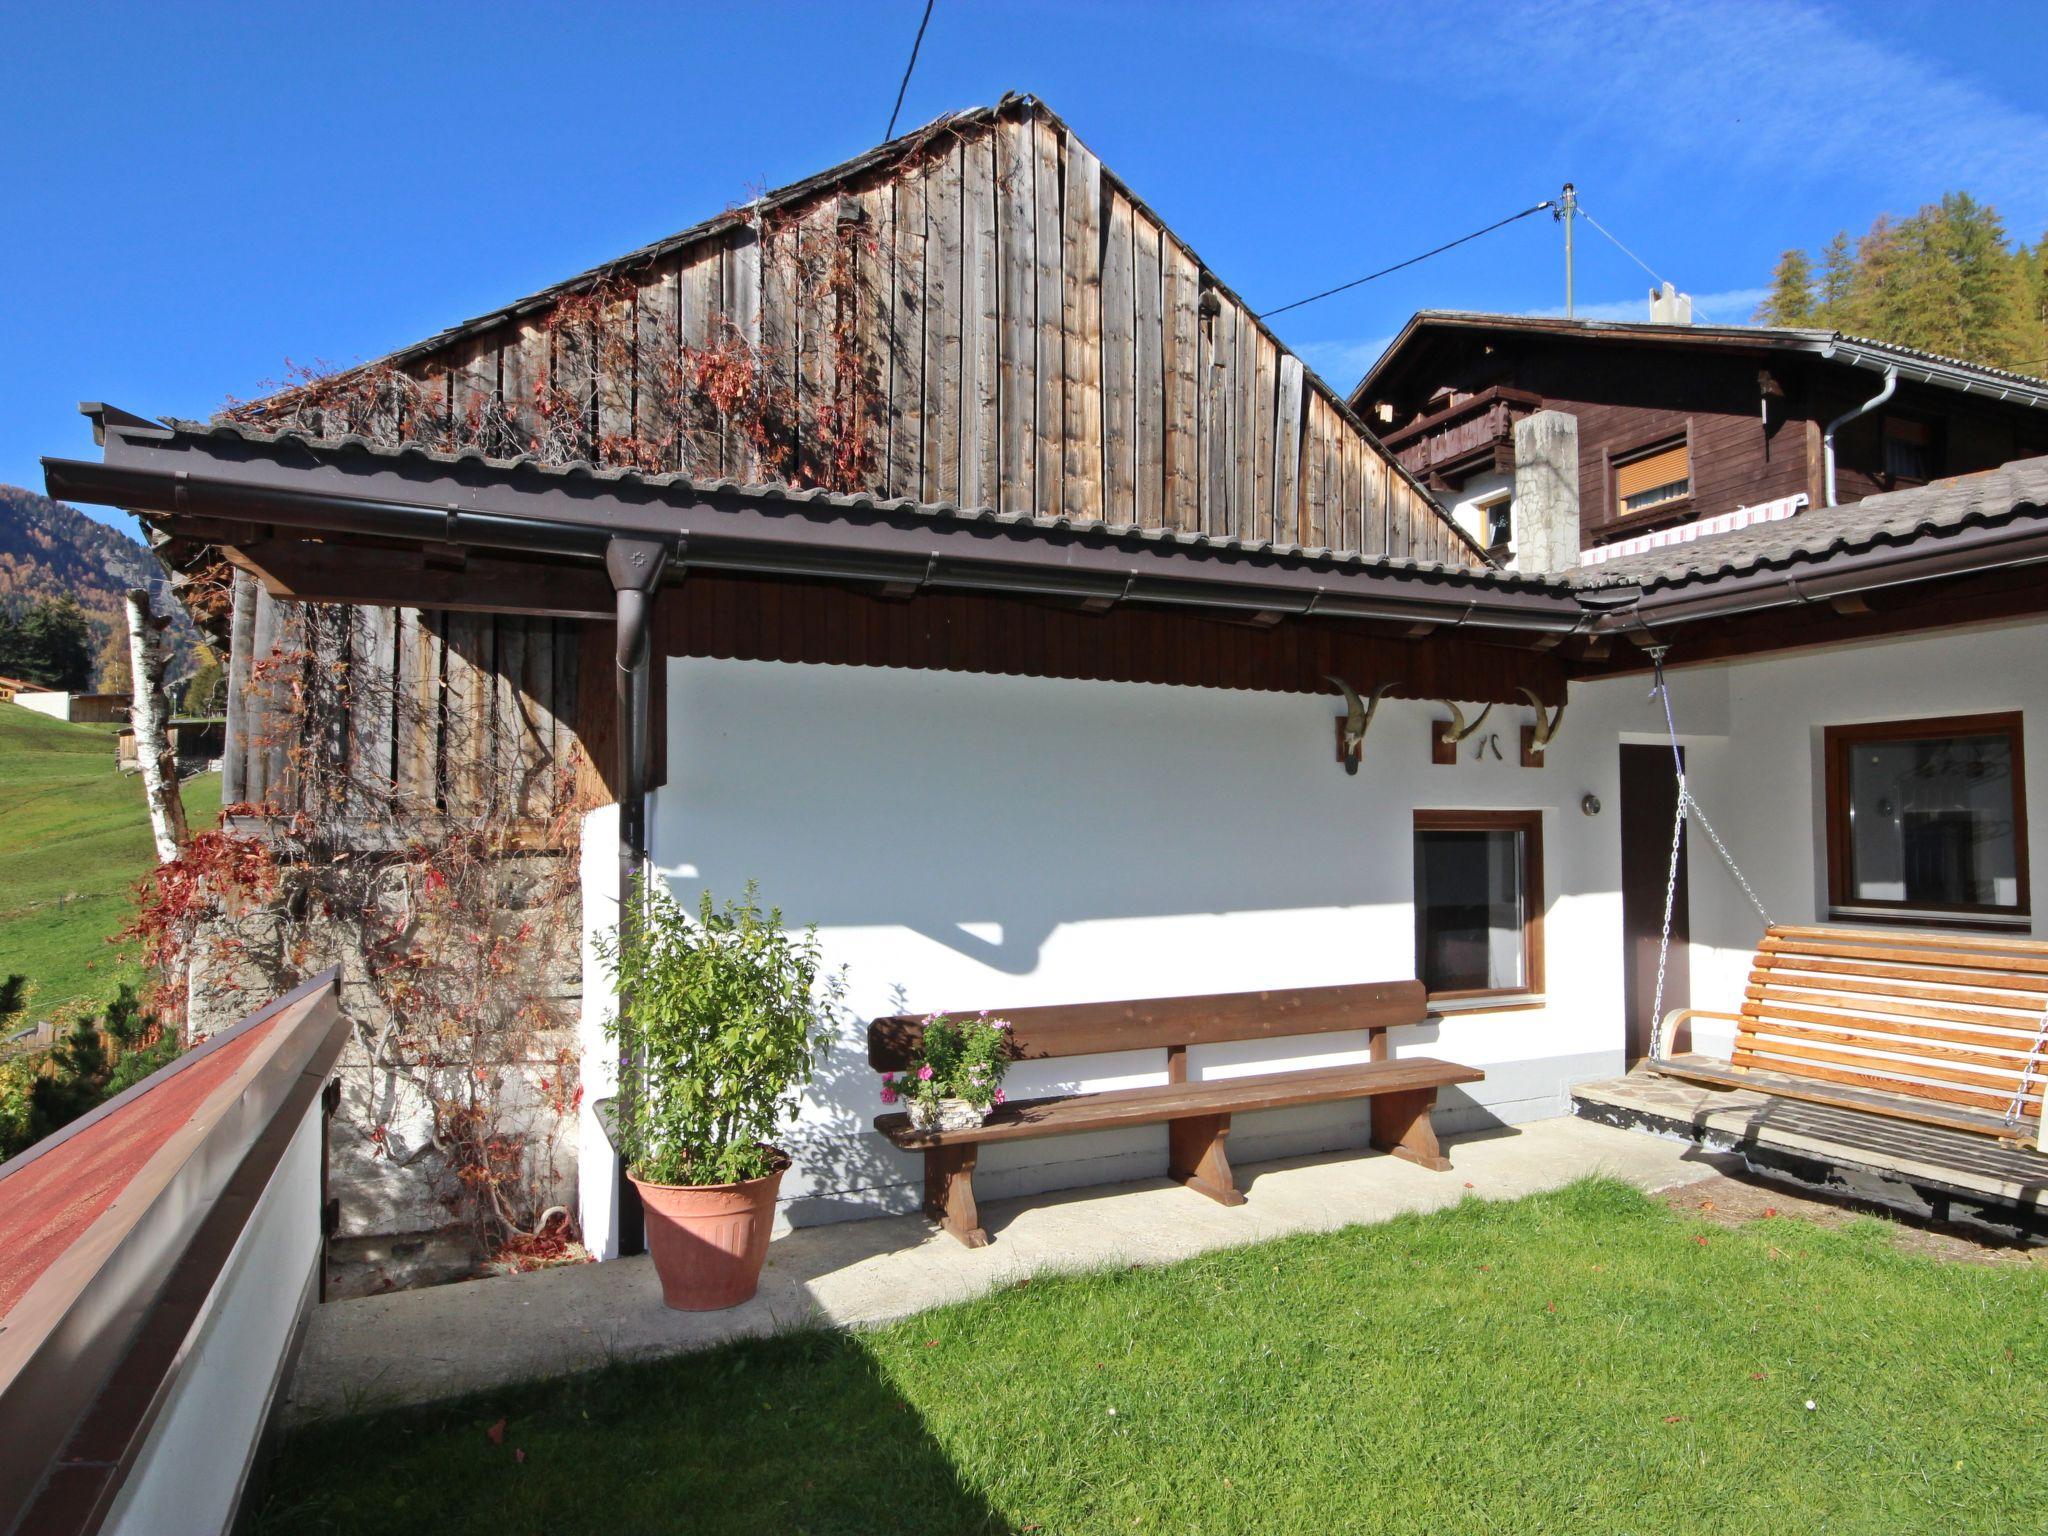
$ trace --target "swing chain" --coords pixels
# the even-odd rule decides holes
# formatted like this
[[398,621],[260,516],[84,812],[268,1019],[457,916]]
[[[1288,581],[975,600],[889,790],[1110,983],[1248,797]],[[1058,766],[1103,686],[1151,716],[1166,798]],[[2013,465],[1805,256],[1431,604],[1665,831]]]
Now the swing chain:
[[[1654,671],[1653,697],[1660,699],[1665,714],[1678,791],[1676,801],[1651,1023],[1651,1059],[1665,1059],[1664,1002],[1677,884],[1682,854],[1684,824],[1688,811],[1699,820],[1721,858],[1768,929],[1771,920],[1767,910],[1689,789],[1663,665],[1669,646],[1647,647]],[[2044,1016],[2044,1040],[2048,1040],[2048,1016]]]
[[2006,1125],[2015,1124],[2023,1114],[2027,1093],[2034,1080],[2045,1049],[2048,1049],[2048,1004],[2044,1004],[2039,1029],[2024,1065],[2015,1092],[2003,1118]]

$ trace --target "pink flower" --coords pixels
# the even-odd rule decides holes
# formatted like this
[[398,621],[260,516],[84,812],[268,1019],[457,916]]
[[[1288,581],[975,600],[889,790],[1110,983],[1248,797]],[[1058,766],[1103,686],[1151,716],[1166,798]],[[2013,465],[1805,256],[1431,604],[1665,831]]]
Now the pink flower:
[[1006,1020],[994,1020],[993,1027],[998,1030],[1003,1030],[1008,1031],[1011,1027],[1010,1022]]
[[886,1072],[882,1074],[882,1084],[889,1085],[893,1084],[895,1080],[893,1072]]
[[884,1086],[880,1092],[880,1100],[885,1104],[892,1104],[898,1101],[899,1095],[893,1087]]
[[993,1103],[998,1105],[1003,1104],[1006,1100],[1005,1092],[1001,1088],[997,1088],[994,1092],[993,1097]]
[[931,1081],[935,1075],[934,1069],[929,1064],[919,1067],[918,1076],[921,1081]]

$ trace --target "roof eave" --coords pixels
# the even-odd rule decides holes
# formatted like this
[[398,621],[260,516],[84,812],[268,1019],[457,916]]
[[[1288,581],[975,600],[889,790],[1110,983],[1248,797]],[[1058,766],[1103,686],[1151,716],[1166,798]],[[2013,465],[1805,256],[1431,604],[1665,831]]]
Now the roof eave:
[[881,500],[513,461],[247,432],[245,428],[171,429],[108,412],[103,463],[45,460],[51,494],[133,510],[169,521],[206,519],[295,530],[298,537],[350,537],[519,552],[529,557],[596,561],[613,537],[663,539],[678,548],[680,565],[763,574],[1160,604],[1230,611],[1412,621],[1554,633],[1581,627],[1580,605],[1565,584],[1305,550]]

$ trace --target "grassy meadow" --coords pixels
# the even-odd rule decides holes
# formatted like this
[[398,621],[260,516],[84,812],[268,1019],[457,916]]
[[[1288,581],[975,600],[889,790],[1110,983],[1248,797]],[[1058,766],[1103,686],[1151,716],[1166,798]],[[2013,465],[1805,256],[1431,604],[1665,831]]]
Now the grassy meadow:
[[[121,980],[136,980],[141,973],[131,952],[108,942],[132,918],[134,884],[155,862],[140,776],[120,773],[114,766],[114,726],[57,722],[7,702],[0,702],[0,975],[24,973],[33,983],[28,1016],[38,1018],[99,1008]],[[214,825],[220,808],[220,778],[209,773],[184,784],[187,817],[196,828]]]

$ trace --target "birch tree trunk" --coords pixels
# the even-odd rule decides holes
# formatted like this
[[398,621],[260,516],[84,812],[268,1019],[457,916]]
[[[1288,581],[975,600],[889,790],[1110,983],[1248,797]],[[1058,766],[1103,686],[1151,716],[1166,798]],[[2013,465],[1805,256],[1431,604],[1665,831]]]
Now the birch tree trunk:
[[131,722],[135,736],[137,755],[145,787],[154,841],[160,865],[175,860],[188,832],[167,725],[169,710],[164,685],[166,659],[161,634],[163,623],[152,615],[148,591],[137,588],[126,593],[130,648],[132,691]]

